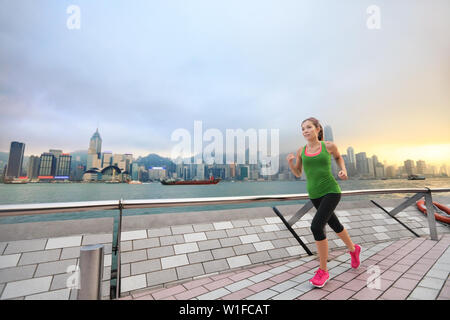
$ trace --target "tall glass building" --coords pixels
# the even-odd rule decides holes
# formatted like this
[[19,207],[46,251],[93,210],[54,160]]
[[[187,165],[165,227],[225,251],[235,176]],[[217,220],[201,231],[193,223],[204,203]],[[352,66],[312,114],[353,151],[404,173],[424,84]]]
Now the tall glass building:
[[21,172],[22,168],[24,154],[25,144],[20,142],[12,141],[14,142],[11,142],[8,164],[5,176],[11,178],[17,178],[21,176]]
[[56,164],[57,160],[53,153],[47,152],[42,154],[41,153],[40,161],[39,178],[43,177],[52,178],[55,176],[56,170]]

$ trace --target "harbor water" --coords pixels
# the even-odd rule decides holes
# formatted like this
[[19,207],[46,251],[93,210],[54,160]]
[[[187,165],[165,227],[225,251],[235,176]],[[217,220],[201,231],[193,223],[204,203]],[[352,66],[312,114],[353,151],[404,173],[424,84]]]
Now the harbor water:
[[[13,185],[9,184],[0,184],[0,204],[20,204],[66,202],[85,201],[148,199],[166,199],[216,197],[286,194],[293,194],[306,193],[306,181],[234,181],[223,181],[214,185],[187,185],[167,186],[157,182],[135,185],[131,184],[93,183],[33,183]],[[343,191],[371,189],[406,188],[439,188],[450,187],[450,178],[428,178],[424,180],[391,179],[385,180],[337,180]],[[117,217],[117,209],[107,211],[99,211],[60,213],[42,215],[10,217],[0,218],[0,224],[44,221],[67,220],[106,217]],[[217,210],[299,203],[306,201],[290,201],[208,206],[142,209],[124,210],[124,215],[155,214],[160,214],[172,212],[188,212],[207,210]],[[388,195],[376,195],[343,197],[341,201],[350,201],[383,198],[403,198],[412,195],[408,194],[390,194]],[[439,194],[448,197],[449,193]]]

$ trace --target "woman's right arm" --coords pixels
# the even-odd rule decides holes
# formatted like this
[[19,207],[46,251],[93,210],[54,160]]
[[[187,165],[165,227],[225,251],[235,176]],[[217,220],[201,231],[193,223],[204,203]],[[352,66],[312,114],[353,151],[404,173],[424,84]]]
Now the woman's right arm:
[[288,156],[288,160],[289,166],[294,175],[299,178],[302,174],[302,163],[301,156],[303,147],[298,150],[295,164],[293,164],[293,160],[294,158],[293,154],[289,154]]

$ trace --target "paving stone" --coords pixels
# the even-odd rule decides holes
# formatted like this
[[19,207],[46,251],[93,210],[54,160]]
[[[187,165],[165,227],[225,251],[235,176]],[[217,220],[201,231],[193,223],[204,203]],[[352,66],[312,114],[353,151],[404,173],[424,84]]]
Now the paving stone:
[[250,226],[250,224],[248,220],[235,220],[231,221],[234,227],[237,228],[246,227]]
[[163,269],[173,268],[176,267],[189,264],[189,262],[186,254],[179,254],[181,255],[177,255],[168,257],[161,258],[161,264]]
[[149,259],[153,259],[163,257],[171,256],[175,254],[174,248],[171,246],[162,246],[164,247],[159,247],[147,249],[147,255]]
[[[125,252],[121,253],[121,264],[124,264],[138,261],[147,260],[147,251],[145,250],[137,250],[135,251]],[[156,258],[154,257],[150,256],[152,257],[150,258]],[[146,250],[150,250],[152,249],[148,249]]]
[[185,242],[184,239],[183,235],[174,235],[172,236],[166,236],[160,237],[160,240],[161,246],[164,246],[177,244],[181,244]]
[[186,266],[178,267],[176,269],[178,277],[178,279],[192,278],[201,275],[205,274],[205,272],[201,263],[196,263],[198,264],[191,264]]
[[108,243],[112,243],[112,234],[96,234],[92,235],[84,235],[82,240],[82,244],[83,246],[88,245],[99,244]]
[[147,286],[151,287],[157,285],[172,282],[178,280],[177,276],[176,269],[172,268],[173,269],[170,269],[159,271],[148,273],[146,274],[147,280]]
[[145,273],[161,270],[162,268],[160,259],[155,259],[151,260],[147,260],[138,262],[131,263],[131,275],[135,275]]
[[241,244],[241,241],[239,237],[230,237],[232,238],[227,238],[221,239],[219,240],[221,244],[222,247],[227,247],[239,245]]
[[206,232],[206,237],[207,235],[208,240],[215,239],[219,239],[228,237],[225,231],[226,230],[218,230],[216,231],[212,231]]
[[34,277],[40,277],[49,275],[53,275],[63,273],[67,273],[67,271],[68,267],[77,265],[77,259],[72,259],[68,260],[62,260],[60,261],[43,263],[39,264],[36,270]]
[[214,249],[221,248],[221,245],[219,241],[220,240],[214,239],[213,240],[201,241],[197,243],[199,248],[199,250],[203,251],[204,250],[209,250]]
[[256,252],[255,247],[251,244],[244,244],[242,245],[238,245],[233,247],[233,249],[237,256],[238,255],[248,254],[251,253]]
[[215,230],[213,225],[212,223],[208,223],[206,224],[194,224],[193,227],[195,232],[198,232],[211,231]]
[[233,224],[229,221],[225,221],[227,222],[214,222],[213,225],[216,231],[217,230],[221,230],[234,228]]
[[225,289],[229,290],[231,292],[235,292],[243,289],[254,284],[254,283],[247,279],[244,279],[242,280],[229,285],[225,286]]
[[203,232],[200,232],[196,233],[192,233],[184,234],[184,239],[186,243],[191,242],[202,241],[207,240],[206,234]]
[[66,237],[52,238],[48,239],[45,249],[47,250],[52,249],[60,248],[73,247],[80,246],[81,244],[82,236],[74,236],[70,237]]
[[267,251],[272,258],[272,259],[276,259],[285,258],[290,256],[289,252],[284,248],[279,248],[281,249],[275,249],[269,250]]
[[224,258],[231,257],[236,255],[233,249],[234,248],[228,247],[227,248],[215,249],[211,251],[213,256],[216,260]]
[[205,262],[203,264],[206,275],[207,274],[220,271],[226,270],[230,268],[226,260],[224,259],[219,259],[221,260],[217,260]]
[[194,229],[193,229],[192,225],[182,225],[180,226],[173,226],[171,227],[172,233],[173,235],[184,234],[190,233],[194,233]]
[[255,247],[256,251],[265,251],[270,250],[275,248],[271,241],[264,241],[262,242],[254,242],[253,245]]
[[152,229],[148,229],[147,231],[147,235],[149,238],[156,237],[168,236],[172,235],[172,233],[170,227],[163,227],[165,228]]
[[243,245],[244,244],[257,242],[261,241],[260,240],[257,234],[253,234],[249,235],[241,236],[239,237]]
[[45,239],[40,239],[38,240],[29,240],[13,241],[8,243],[6,248],[3,253],[5,255],[17,253],[27,252],[34,251],[44,250],[47,240]]
[[52,276],[46,277],[39,277],[31,279],[24,280],[12,282],[7,283],[4,289],[2,294],[1,299],[9,299],[13,298],[26,296],[38,293],[45,292],[49,290],[52,279]]
[[192,243],[188,243],[182,244],[174,245],[174,250],[176,255],[180,254],[194,252],[198,252],[199,250],[197,243],[193,242]]
[[431,300],[436,298],[439,292],[439,291],[434,289],[421,287],[416,287],[416,289],[412,292],[408,298],[408,299],[419,300]]
[[61,249],[56,249],[52,250],[46,250],[42,251],[30,252],[23,253],[21,257],[18,265],[23,265],[40,263],[45,262],[55,261],[59,259],[61,253]]
[[71,248],[55,249],[58,250],[62,250],[61,253],[60,260],[63,260],[75,258],[79,258],[80,256],[80,248],[82,247],[69,247]]
[[19,280],[23,280],[32,278],[37,266],[38,265],[25,265],[27,266],[12,267],[10,268],[0,269],[0,283],[4,283],[11,282]]
[[243,235],[246,235],[244,228],[233,228],[231,229],[227,229],[225,230],[229,238],[230,237],[235,237]]
[[248,255],[249,259],[251,260],[252,264],[255,264],[268,261],[272,259],[270,255],[269,255],[267,251],[260,251],[262,252],[250,253]]
[[0,256],[0,269],[5,268],[13,267],[17,266],[18,263],[21,256],[21,254],[9,254],[11,255],[6,255]]
[[210,261],[214,259],[213,255],[212,255],[211,251],[207,250],[208,251],[202,251],[198,252],[188,253],[188,259],[191,264],[194,264],[200,262]]
[[133,246],[133,250],[145,249],[148,248],[159,247],[160,245],[160,243],[159,238],[150,238],[146,239],[132,240]]
[[[53,279],[51,285],[50,290],[55,290],[64,289],[68,288],[68,284],[70,288],[70,286],[76,284],[74,279],[73,278],[74,273],[73,272],[69,272],[69,273],[58,274],[53,276]],[[68,278],[73,277],[70,279]]]
[[256,219],[250,219],[249,221],[251,226],[259,226],[266,225],[267,223],[265,219],[263,218],[258,218]]
[[146,276],[145,274],[141,274],[139,275],[131,276],[129,277],[121,278],[121,293],[139,289],[144,288],[147,286]]
[[240,256],[239,256],[227,258],[227,261],[230,267],[231,268],[235,268],[244,266],[252,264],[248,256],[246,255],[242,255]]
[[439,290],[442,288],[445,283],[445,279],[442,279],[434,278],[426,276],[423,280],[418,283],[418,286]]

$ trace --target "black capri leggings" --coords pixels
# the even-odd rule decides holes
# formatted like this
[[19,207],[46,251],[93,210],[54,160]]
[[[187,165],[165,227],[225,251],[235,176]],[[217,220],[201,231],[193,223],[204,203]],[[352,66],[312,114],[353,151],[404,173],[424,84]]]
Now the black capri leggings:
[[311,199],[312,202],[317,211],[312,221],[311,230],[316,241],[320,241],[326,239],[325,229],[326,223],[337,233],[343,232],[344,228],[338,219],[334,212],[335,209],[340,201],[341,195],[340,193],[330,193],[316,199]]

